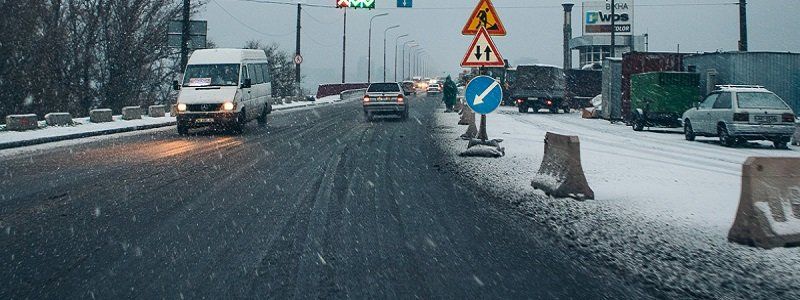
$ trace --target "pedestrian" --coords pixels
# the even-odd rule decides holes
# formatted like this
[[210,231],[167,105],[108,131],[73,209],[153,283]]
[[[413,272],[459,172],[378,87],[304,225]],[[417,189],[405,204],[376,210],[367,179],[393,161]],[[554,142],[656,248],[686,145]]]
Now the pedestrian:
[[446,112],[453,112],[453,107],[455,106],[457,99],[458,89],[455,83],[448,74],[446,78],[443,89],[443,101],[446,106]]

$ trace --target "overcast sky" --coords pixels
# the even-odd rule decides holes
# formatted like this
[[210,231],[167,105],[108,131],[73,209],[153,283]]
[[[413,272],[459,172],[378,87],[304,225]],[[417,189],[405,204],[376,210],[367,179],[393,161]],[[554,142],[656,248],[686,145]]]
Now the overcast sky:
[[[388,26],[398,24],[401,28],[390,31],[387,54],[389,81],[393,76],[394,37],[405,33],[420,44],[443,72],[455,73],[472,37],[462,36],[460,31],[478,0],[414,0],[414,9],[395,9],[396,0],[376,0],[378,10],[348,10],[347,62],[349,82],[366,81],[367,38],[369,18],[376,14],[388,12],[389,16],[375,19],[373,30],[373,80],[382,80],[383,48],[383,31]],[[721,4],[737,2],[733,0],[636,0],[634,30],[636,34],[650,33],[650,51],[676,51],[678,43],[682,52],[695,52],[736,50],[738,38],[738,6]],[[494,39],[502,55],[513,64],[536,62],[560,65],[562,60],[562,0],[493,0],[498,12],[508,32],[507,36]],[[296,6],[256,3],[245,0],[210,0],[197,18],[209,20],[209,37],[220,47],[241,47],[245,41],[255,39],[268,43],[275,42],[288,52],[294,53],[295,40]],[[302,17],[302,53],[305,59],[303,71],[307,86],[314,86],[321,82],[340,82],[341,75],[342,9],[305,7]],[[800,9],[800,0],[750,0],[748,7],[749,39],[751,51],[783,51],[800,52],[798,13]],[[579,36],[581,28],[580,1],[571,1],[577,4],[573,16],[574,36]],[[306,0],[302,3],[334,5],[335,0]],[[274,0],[280,2],[297,2],[293,0]]]

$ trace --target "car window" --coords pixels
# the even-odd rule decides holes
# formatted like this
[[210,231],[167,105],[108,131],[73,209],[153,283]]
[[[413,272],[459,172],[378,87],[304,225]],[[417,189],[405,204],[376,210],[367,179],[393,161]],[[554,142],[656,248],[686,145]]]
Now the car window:
[[776,95],[772,93],[760,92],[737,92],[738,104],[738,108],[751,109],[788,109],[788,107],[782,99]]
[[370,93],[379,93],[396,92],[400,92],[400,89],[398,84],[394,83],[377,83],[370,85],[368,91]]
[[714,103],[713,106],[714,109],[728,109],[732,108],[731,101],[731,95],[728,91],[720,94],[719,95]]
[[714,93],[716,94],[711,94],[701,103],[700,108],[705,109],[710,109],[716,101],[719,95],[720,94]]
[[241,75],[242,73],[241,83],[243,83],[245,79],[249,79],[250,78],[247,65],[243,65],[245,66],[242,66],[242,70]]
[[208,65],[191,65],[187,66],[184,78],[184,85],[189,86],[207,86],[211,85],[234,86],[240,81],[238,80],[240,65],[236,64],[210,64]]

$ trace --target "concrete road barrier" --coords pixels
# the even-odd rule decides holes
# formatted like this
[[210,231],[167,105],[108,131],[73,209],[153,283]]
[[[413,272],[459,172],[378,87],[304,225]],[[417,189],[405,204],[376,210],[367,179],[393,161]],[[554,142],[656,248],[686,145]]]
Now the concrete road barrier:
[[71,117],[70,113],[64,112],[59,112],[57,113],[49,113],[45,115],[45,121],[48,126],[69,126],[73,125],[72,117]]
[[90,122],[95,123],[112,122],[113,120],[112,110],[110,109],[95,109],[90,111]]
[[560,135],[548,132],[545,139],[544,157],[540,167],[531,185],[536,189],[543,190],[546,194],[554,197],[563,198],[569,197],[579,200],[594,199],[594,192],[589,186],[582,168],[580,153],[580,144],[578,136],[570,136]]
[[800,246],[800,158],[758,157],[749,157],[744,164],[742,172],[742,189],[736,217],[728,235],[728,241],[768,249],[777,247]]
[[152,105],[148,107],[148,116],[154,118],[156,118],[165,117],[166,113],[166,106],[164,105]]
[[473,110],[468,106],[464,106],[462,110],[461,111],[461,117],[459,121],[458,125],[467,125],[474,124],[475,122],[475,114]]
[[800,146],[800,123],[799,125],[798,123],[797,128],[793,137],[793,141],[792,144],[796,146]]
[[476,120],[474,112],[471,109],[465,110],[464,116],[465,115],[467,116],[466,120],[465,120],[468,126],[467,131],[463,134],[461,136],[462,139],[467,140],[471,140],[477,137],[478,133],[478,129],[476,125]]
[[125,120],[130,120],[141,119],[142,117],[142,111],[141,107],[137,106],[128,106],[122,108],[122,119]]
[[10,115],[6,116],[6,130],[13,131],[23,131],[27,130],[38,129],[38,118],[36,114],[22,114],[18,115]]

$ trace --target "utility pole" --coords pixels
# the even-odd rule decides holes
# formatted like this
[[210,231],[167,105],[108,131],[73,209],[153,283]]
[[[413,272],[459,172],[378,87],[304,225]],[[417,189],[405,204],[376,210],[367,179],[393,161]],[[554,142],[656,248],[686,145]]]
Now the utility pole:
[[346,77],[346,32],[347,16],[346,11],[347,13],[347,8],[343,9],[344,13],[343,26],[343,34],[342,55],[342,83],[345,83]]
[[748,38],[747,25],[746,8],[746,4],[747,6],[746,0],[739,0],[739,11],[740,33],[740,38],[738,47],[739,51],[748,51]]
[[[296,52],[295,59],[301,55],[301,12],[302,8],[300,2],[297,5],[297,13],[296,36]],[[297,85],[297,97],[301,96],[301,64],[295,61],[295,81]]]
[[181,73],[183,73],[188,63],[189,46],[190,38],[190,0],[183,0],[183,10],[182,31],[181,54]]
[[611,29],[610,56],[612,57],[616,57],[616,29],[615,24],[616,26],[615,18],[616,20],[615,7],[615,0],[611,0]]

